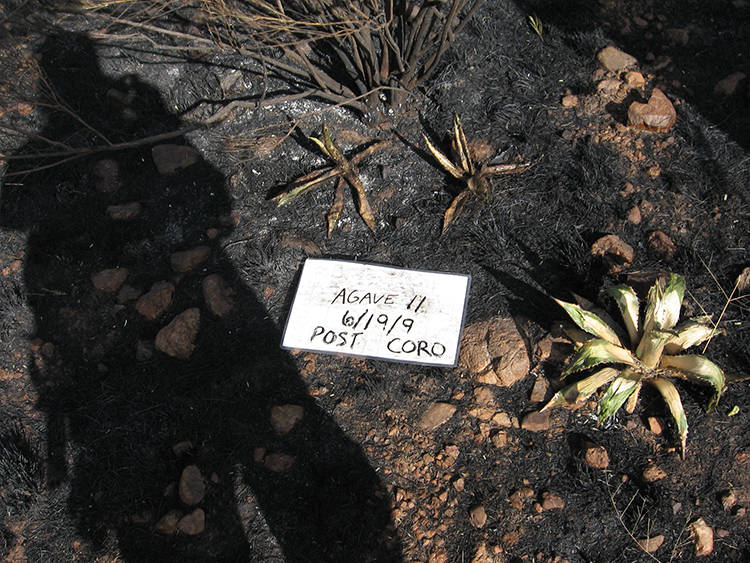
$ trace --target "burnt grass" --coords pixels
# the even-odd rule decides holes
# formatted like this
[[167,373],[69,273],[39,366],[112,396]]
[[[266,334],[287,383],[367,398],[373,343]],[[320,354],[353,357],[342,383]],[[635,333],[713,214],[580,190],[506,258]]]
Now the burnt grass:
[[[750,127],[747,79],[730,98],[713,93],[715,82],[748,67],[750,8],[744,2],[560,2],[488,0],[447,53],[440,71],[394,115],[365,116],[312,99],[238,111],[219,124],[164,141],[198,148],[201,160],[171,176],[157,173],[149,144],[86,156],[32,173],[53,160],[38,158],[5,161],[0,214],[0,558],[15,562],[111,561],[470,562],[485,544],[488,562],[750,561],[750,392],[747,381],[730,384],[715,411],[706,414],[707,392],[677,381],[690,426],[686,456],[681,461],[668,412],[660,399],[646,390],[636,410],[597,428],[593,405],[553,411],[547,432],[508,427],[504,446],[470,414],[477,383],[468,371],[282,351],[279,342],[300,267],[307,256],[321,256],[472,275],[466,323],[511,315],[525,338],[533,370],[511,388],[492,387],[496,408],[518,419],[541,407],[528,399],[537,377],[558,378],[561,366],[538,361],[537,344],[564,315],[551,299],[579,294],[610,307],[601,290],[617,283],[670,270],[685,277],[688,286],[682,316],[725,313],[705,354],[729,373],[750,373],[749,308],[741,295],[726,303],[738,276],[749,264]],[[70,114],[5,105],[3,119],[34,129],[35,138],[4,134],[5,154],[34,155],[56,142],[79,148],[102,145],[93,128],[114,144],[167,133],[206,117],[220,106],[227,75],[239,72],[241,93],[285,92],[285,83],[262,80],[262,68],[228,51],[204,57],[160,54],[140,43],[95,41],[90,33],[101,29],[93,16],[62,16],[33,3],[17,2],[2,12],[5,89],[24,85],[31,56],[57,94],[91,129]],[[292,180],[326,164],[308,137],[320,135],[324,121],[349,155],[380,139],[390,143],[359,166],[379,227],[372,235],[347,197],[340,228],[327,238],[325,218],[335,191],[326,185],[279,209],[269,198]],[[473,198],[442,237],[442,217],[457,189],[426,152],[422,131],[447,150],[453,112],[460,114],[469,141],[480,141],[498,162],[533,162],[526,172],[493,177],[489,205]],[[668,133],[654,133],[627,128],[620,108],[599,99],[594,80],[597,53],[610,43],[637,57],[646,81],[644,95],[659,86],[675,104],[678,121]],[[129,269],[126,284],[142,292],[165,278],[176,283],[173,303],[153,322],[136,312],[132,298],[94,289],[91,276],[114,266]],[[196,464],[206,480],[203,533],[161,533],[154,526],[169,511],[191,512],[176,493],[182,470]],[[188,361],[143,349],[161,327],[190,306],[202,309],[196,349]],[[200,282],[218,272],[234,292],[237,313],[223,320],[205,310]],[[615,234],[635,249],[633,262],[614,273],[591,252],[591,244],[605,234]],[[304,406],[304,418],[290,433],[278,434],[269,423],[270,409],[287,403]],[[209,244],[212,256],[197,268],[178,276],[170,268],[171,253]],[[688,526],[700,517],[717,532],[712,555],[697,558]],[[428,433],[418,427],[424,411],[438,400],[458,407],[450,421]],[[112,193],[97,191],[93,170],[102,157],[116,161],[121,185]],[[587,441],[606,447],[611,463],[604,471],[584,464],[580,452]],[[135,201],[144,209],[134,221],[112,222],[106,207]],[[273,452],[291,455],[294,465],[272,472],[262,460]],[[661,534],[665,543],[651,556],[634,541]],[[666,41],[664,29],[690,29],[686,46]],[[559,495],[564,508],[540,510],[544,492]],[[667,253],[649,241],[660,230],[675,244]],[[530,29],[526,17],[533,12],[545,25],[542,39]],[[524,486],[533,492],[519,509],[508,499]],[[482,527],[473,524],[469,513],[481,504],[488,518]],[[648,483],[642,472],[651,463],[667,475]],[[648,430],[649,415],[668,421],[661,435]],[[579,95],[575,109],[560,105],[566,93]],[[285,139],[289,121],[302,117],[298,130]],[[627,218],[634,205],[643,212],[640,223]],[[730,490],[739,501],[725,507]]]

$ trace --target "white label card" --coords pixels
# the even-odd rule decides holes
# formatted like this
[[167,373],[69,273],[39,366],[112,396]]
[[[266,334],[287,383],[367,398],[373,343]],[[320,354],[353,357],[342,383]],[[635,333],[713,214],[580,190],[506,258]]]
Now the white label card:
[[460,339],[471,279],[469,275],[414,270],[356,262],[322,259],[306,259],[282,339],[282,348],[304,350],[323,353],[350,355],[402,362],[451,367],[457,365]]

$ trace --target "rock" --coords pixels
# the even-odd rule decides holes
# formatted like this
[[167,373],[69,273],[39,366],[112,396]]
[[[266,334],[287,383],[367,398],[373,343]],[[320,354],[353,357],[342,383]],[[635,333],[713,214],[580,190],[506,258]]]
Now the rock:
[[270,419],[270,423],[275,432],[281,434],[285,434],[291,431],[294,426],[304,417],[304,407],[300,405],[288,404],[284,405],[271,407]]
[[642,88],[645,84],[645,79],[643,75],[639,72],[634,71],[626,72],[625,79],[625,83],[631,88]]
[[484,506],[480,505],[476,505],[470,509],[469,514],[472,525],[477,528],[483,528],[487,521],[487,515]]
[[509,497],[509,501],[511,505],[519,510],[523,508],[525,502],[534,497],[534,490],[530,488],[526,487],[522,487],[512,493]]
[[695,548],[696,556],[705,556],[712,553],[714,545],[714,533],[712,528],[705,522],[703,518],[700,518],[690,525],[691,536],[693,540]]
[[311,256],[321,256],[322,254],[321,248],[316,244],[308,239],[292,233],[285,232],[280,235],[279,244],[282,248],[287,248],[301,250]]
[[612,274],[621,272],[624,268],[632,262],[635,256],[635,252],[633,248],[622,240],[618,235],[610,234],[602,237],[593,243],[591,250],[592,255],[600,257],[608,268],[608,273]]
[[92,279],[93,284],[96,289],[107,292],[116,292],[122,285],[130,272],[125,268],[114,268],[101,271],[93,276]]
[[629,107],[628,112],[628,124],[633,127],[661,133],[668,132],[674,124],[676,120],[676,111],[672,103],[661,90],[655,88],[652,93],[648,103],[633,102]]
[[168,144],[154,146],[152,149],[152,158],[158,172],[163,175],[171,175],[198,162],[200,156],[198,152],[195,148],[188,146]]
[[586,441],[583,446],[582,453],[582,460],[588,465],[593,468],[602,470],[609,467],[610,461],[608,455],[608,453],[604,447],[591,442]]
[[494,447],[498,448],[506,446],[508,442],[507,432],[503,431],[499,431],[491,436],[491,442]]
[[279,453],[273,453],[266,455],[263,461],[266,468],[273,472],[279,473],[285,471],[293,466],[295,462],[295,458],[291,455]]
[[131,202],[129,203],[109,206],[106,211],[110,219],[117,221],[128,221],[137,217],[142,211],[142,205],[138,202]]
[[495,412],[494,408],[483,406],[485,407],[478,407],[469,409],[468,413],[469,415],[484,421],[488,421],[493,418]]
[[521,429],[537,432],[549,430],[549,411],[541,412],[536,411],[528,414],[521,420]]
[[505,563],[506,560],[503,554],[495,554],[491,549],[487,547],[486,543],[481,543],[478,547],[473,558],[472,557],[471,563]]
[[645,467],[642,473],[642,477],[645,482],[652,483],[667,477],[667,473],[663,469],[656,465],[652,463]]
[[658,435],[662,433],[664,429],[664,424],[662,420],[657,417],[651,416],[647,418],[648,426],[652,433]]
[[206,485],[200,470],[196,465],[191,465],[184,468],[182,472],[179,484],[179,495],[182,502],[187,505],[195,505],[200,503],[204,498],[206,490]]
[[456,406],[443,402],[434,402],[427,410],[424,414],[419,424],[420,428],[426,432],[431,432],[448,421],[452,417],[456,410]]
[[193,450],[194,446],[192,442],[188,440],[184,440],[177,443],[172,446],[172,450],[175,456],[180,457],[184,455]]
[[165,534],[170,534],[175,532],[177,525],[183,514],[181,511],[174,509],[168,512],[156,523],[155,528],[158,531]]
[[750,267],[745,267],[737,278],[736,283],[738,293],[743,294],[750,290]]
[[545,376],[538,376],[536,379],[530,395],[530,402],[537,403],[547,402],[551,397],[551,392],[549,382]]
[[105,193],[111,193],[116,191],[120,187],[119,170],[119,166],[117,162],[111,159],[104,159],[99,161],[94,165],[93,172],[93,179],[95,188],[99,191]]
[[640,208],[636,205],[629,209],[627,213],[628,221],[631,223],[636,225],[640,224],[642,220],[642,216]]
[[136,357],[136,361],[141,362],[149,361],[153,357],[154,347],[154,342],[149,340],[150,341],[139,340],[136,345],[135,355]]
[[530,367],[530,363],[524,339],[518,330],[512,318],[497,317],[493,319],[472,324],[465,328],[462,338],[459,359],[459,365],[478,375],[477,381],[484,383],[501,386],[509,386],[526,376]]
[[561,497],[554,493],[550,492],[543,492],[542,495],[542,501],[541,505],[544,511],[558,509],[564,509],[565,504]]
[[195,342],[200,324],[200,313],[198,308],[190,308],[185,311],[173,319],[169,324],[158,332],[155,341],[155,349],[174,357],[181,359],[189,359],[195,347]]
[[211,248],[207,246],[199,246],[189,250],[175,252],[170,257],[171,268],[176,272],[184,272],[192,269],[199,264],[209,258],[211,254]]
[[597,93],[603,100],[607,102],[611,101],[620,102],[627,96],[627,89],[623,87],[625,85],[620,80],[613,78],[607,78],[597,83]]
[[217,317],[224,318],[230,315],[237,309],[233,299],[233,293],[224,280],[219,274],[212,274],[203,279],[202,288],[204,300],[209,311]]
[[742,81],[747,77],[743,72],[736,72],[719,81],[714,87],[714,93],[727,97],[733,95]]
[[159,281],[154,283],[149,291],[138,299],[135,306],[136,310],[142,315],[150,320],[154,320],[166,310],[171,303],[175,288],[174,284],[168,281]]
[[566,108],[570,108],[575,107],[579,104],[579,99],[577,95],[572,94],[568,94],[563,97],[561,101],[561,105]]
[[674,44],[678,44],[684,46],[688,45],[689,39],[689,29],[680,28],[672,28],[664,30],[664,35],[666,39],[670,42]]
[[141,289],[137,287],[127,284],[123,284],[117,294],[117,302],[120,304],[127,304],[135,302],[141,295],[142,293]]
[[637,66],[637,60],[632,56],[621,51],[613,46],[609,46],[598,53],[597,58],[601,65],[608,70],[612,72],[617,73],[628,68]]
[[657,230],[648,234],[648,241],[651,248],[653,250],[663,258],[668,259],[673,258],[677,253],[677,247],[668,235],[661,231]]
[[192,512],[181,518],[177,524],[176,528],[181,532],[188,535],[197,535],[203,532],[205,528],[205,513],[201,508],[197,508]]
[[637,542],[640,548],[644,550],[647,553],[652,553],[656,552],[663,543],[666,538],[662,535],[658,535],[649,538],[638,540]]
[[485,386],[481,386],[474,389],[473,393],[475,402],[481,405],[491,405],[495,404],[494,396],[492,391],[489,387]]
[[502,412],[497,412],[491,417],[491,422],[493,426],[500,427],[509,428],[513,426],[512,420],[508,413]]

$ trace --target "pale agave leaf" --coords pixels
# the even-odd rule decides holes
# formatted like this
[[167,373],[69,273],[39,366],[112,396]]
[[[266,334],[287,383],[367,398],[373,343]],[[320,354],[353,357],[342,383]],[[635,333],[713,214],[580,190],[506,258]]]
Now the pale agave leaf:
[[641,376],[632,370],[626,369],[621,375],[617,377],[607,389],[599,403],[598,423],[601,424],[605,422],[619,410],[629,397],[640,389],[640,382]]
[[569,365],[563,373],[563,376],[604,363],[615,363],[633,366],[639,365],[638,361],[629,350],[623,348],[602,339],[594,338],[584,343],[576,354]]
[[577,327],[569,326],[564,326],[563,330],[566,336],[572,340],[574,344],[578,347],[582,344],[594,338],[594,335],[588,332],[582,330]]
[[449,158],[445,156],[442,152],[433,145],[425,135],[422,135],[430,151],[442,167],[456,179],[460,179],[464,177],[464,172],[454,165]]
[[324,132],[323,147],[324,153],[331,158],[334,162],[345,170],[348,169],[348,163],[341,150],[336,145],[330,133],[327,123],[324,123],[323,132]]
[[327,216],[327,222],[328,226],[327,235],[330,237],[337,225],[345,205],[344,194],[345,182],[343,177],[339,177],[336,186],[334,201],[330,210]]
[[634,391],[628,398],[625,404],[624,409],[627,413],[632,414],[636,408],[642,386],[642,381],[639,381]]
[[609,366],[598,371],[592,375],[579,381],[567,386],[556,393],[553,397],[541,410],[541,413],[548,409],[563,405],[567,405],[574,404],[587,398],[602,386],[613,380],[619,374],[621,370]]
[[474,174],[474,168],[471,160],[465,135],[458,114],[454,114],[454,135],[456,150],[460,159],[462,167],[470,176]]
[[681,452],[683,460],[685,455],[686,442],[688,431],[688,424],[682,403],[678,392],[674,384],[667,379],[662,377],[657,377],[646,380],[657,389],[664,399],[675,421],[681,445]]
[[669,280],[665,283],[663,279],[658,279],[648,292],[645,319],[643,325],[643,332],[655,329],[668,330],[674,327],[678,321],[685,289],[685,281],[680,275],[670,274]]
[[623,345],[624,339],[627,335],[622,329],[618,322],[605,310],[582,296],[572,293],[577,303],[585,310],[596,315],[612,329],[619,338],[621,345]]
[[310,137],[311,142],[312,141],[320,148],[321,152],[330,158],[331,158],[331,156],[327,148],[325,143],[319,139],[314,137]]
[[583,330],[617,346],[622,346],[620,339],[612,327],[605,322],[600,316],[592,312],[588,311],[579,305],[555,299],[558,304],[564,308],[574,322]]
[[665,346],[664,351],[669,354],[677,354],[693,346],[700,344],[713,337],[717,330],[713,325],[711,317],[707,316],[703,316],[687,320],[677,325],[674,329],[675,334],[668,340]]
[[609,293],[613,296],[621,312],[630,340],[631,346],[637,346],[639,335],[639,312],[640,304],[637,296],[634,290],[630,287],[626,285],[619,285],[609,289]]
[[643,335],[636,350],[636,355],[648,369],[653,369],[658,365],[662,355],[665,344],[672,335],[670,332],[658,330],[650,330]]
[[715,364],[703,356],[697,355],[663,355],[660,365],[661,368],[670,370],[675,376],[684,377],[693,383],[712,386],[715,390],[707,409],[710,412],[716,405],[720,399],[725,387],[725,377],[723,371]]
[[471,192],[467,190],[463,190],[455,197],[444,214],[444,219],[441,234],[444,234],[456,218],[462,209],[465,203],[467,198]]

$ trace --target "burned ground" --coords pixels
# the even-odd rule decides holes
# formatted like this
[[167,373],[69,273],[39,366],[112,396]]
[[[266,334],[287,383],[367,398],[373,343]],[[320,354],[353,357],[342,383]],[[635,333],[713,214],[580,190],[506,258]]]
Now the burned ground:
[[[730,293],[748,261],[748,81],[729,96],[713,92],[716,82],[746,67],[749,8],[742,2],[723,2],[708,15],[702,3],[574,2],[486,1],[448,52],[436,74],[394,114],[366,115],[313,98],[235,111],[219,124],[165,137],[210,115],[239,91],[284,93],[284,83],[229,49],[209,56],[156,54],[145,45],[96,39],[102,24],[94,15],[63,15],[23,1],[4,14],[4,97],[28,87],[28,100],[41,100],[35,76],[42,76],[73,112],[52,112],[42,104],[3,103],[3,123],[33,131],[34,137],[4,134],[5,155],[33,157],[56,143],[82,149],[164,135],[161,139],[71,159],[16,158],[5,161],[0,218],[2,342],[0,346],[0,555],[8,561],[535,561],[539,562],[744,561],[749,558],[750,444],[747,381],[730,384],[715,411],[706,414],[707,392],[686,383],[679,386],[690,426],[686,459],[680,460],[672,425],[656,434],[647,419],[670,420],[662,401],[646,391],[636,410],[598,428],[593,404],[552,411],[547,429],[519,423],[542,406],[529,398],[538,380],[557,385],[561,366],[544,346],[566,347],[554,334],[565,313],[551,300],[579,293],[612,309],[601,290],[623,281],[634,283],[669,270],[686,278],[685,318],[713,312],[722,330],[705,352],[728,373],[750,374],[747,293]],[[466,324],[511,317],[530,364],[528,375],[509,387],[484,383],[466,367],[445,369],[282,351],[278,345],[300,266],[311,255],[472,275]],[[328,164],[308,137],[320,135],[325,122],[349,157],[379,139],[389,144],[358,165],[378,226],[372,234],[347,196],[338,229],[326,237],[326,217],[334,198],[334,185],[322,186],[280,208],[270,198],[295,178]],[[461,186],[443,173],[423,143],[422,132],[447,151],[453,114],[459,113],[470,145],[492,163],[532,163],[528,170],[491,179],[489,204],[472,197],[443,236],[443,214]],[[601,97],[597,53],[612,44],[637,57],[646,84],[631,95],[644,99],[659,86],[677,107],[677,122],[663,134],[634,129],[623,120],[626,101]],[[185,360],[152,349],[160,331],[182,313],[197,310],[200,320],[195,347]],[[156,170],[152,148],[165,144],[196,148],[197,161],[169,176]],[[592,243],[610,233],[634,248],[634,257],[617,272],[591,252]],[[173,284],[172,302],[151,320],[135,309],[139,298],[159,281]],[[701,517],[716,532],[713,553],[698,559],[689,526]],[[207,304],[204,281],[215,274],[225,283],[229,315]],[[419,424],[429,407],[439,402],[455,406],[452,416],[435,429]],[[208,247],[206,260],[181,272],[170,261],[176,252]],[[605,447],[610,464],[597,470],[581,458],[589,442]],[[127,280],[112,291],[92,278],[117,267],[127,269]],[[138,202],[141,213],[133,220],[113,220],[108,207]],[[688,29],[688,44],[671,44],[662,33],[669,29]],[[274,417],[297,410],[303,410],[287,432]],[[651,555],[636,541],[661,536],[664,543]],[[544,25],[541,37],[531,29],[526,16],[536,13]],[[198,469],[197,501],[186,489]],[[566,107],[560,100],[576,94],[578,105]]]

